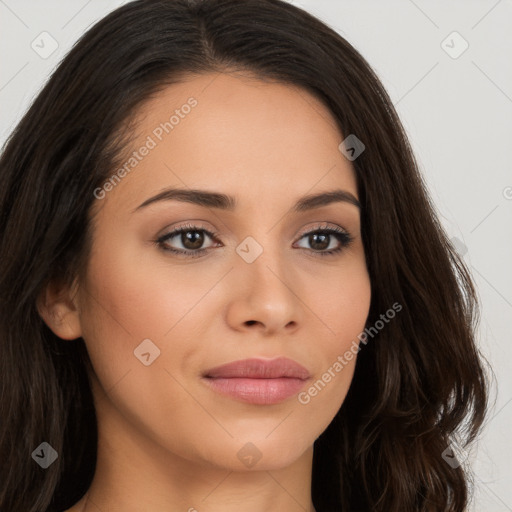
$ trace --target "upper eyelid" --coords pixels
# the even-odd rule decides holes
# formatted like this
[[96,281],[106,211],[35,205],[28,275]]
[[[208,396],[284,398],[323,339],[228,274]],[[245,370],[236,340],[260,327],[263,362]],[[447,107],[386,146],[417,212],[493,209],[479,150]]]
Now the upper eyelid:
[[172,236],[170,235],[175,235],[185,231],[202,231],[207,232],[208,236],[212,237],[220,236],[216,231],[199,225],[182,225],[175,227],[170,230],[165,232],[157,237],[158,239],[162,239]]
[[[183,225],[179,225],[166,232],[157,238],[161,239],[165,238],[171,235],[176,235],[183,231],[203,231],[207,233],[210,237],[214,238],[220,236],[220,234],[214,230],[208,228],[200,225],[187,224]],[[341,230],[350,236],[352,234],[349,230],[341,226],[337,225],[330,224],[324,221],[320,226],[305,228],[301,231],[299,236],[302,237],[310,233],[318,231],[327,230]]]
[[[163,243],[183,232],[190,231],[204,231],[212,241],[217,242],[220,235],[216,232],[200,225],[187,224],[183,225],[179,225],[161,236],[157,237],[158,242]],[[303,229],[298,236],[297,241],[309,234],[317,232],[326,231],[331,232],[331,236],[341,235],[345,235],[350,241],[354,241],[354,235],[347,229],[338,225],[329,225],[325,221],[319,226]],[[177,250],[183,251],[196,252],[210,250],[212,247],[194,250],[180,249]]]

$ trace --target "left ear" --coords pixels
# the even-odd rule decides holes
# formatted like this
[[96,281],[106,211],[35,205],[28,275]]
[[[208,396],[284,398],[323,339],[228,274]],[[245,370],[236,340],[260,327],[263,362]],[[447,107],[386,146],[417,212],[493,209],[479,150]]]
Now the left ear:
[[37,309],[41,317],[48,327],[60,338],[66,340],[73,340],[82,336],[82,332],[77,298],[78,294],[78,283],[76,279],[71,287],[61,282],[53,281],[48,284],[42,291],[37,300]]

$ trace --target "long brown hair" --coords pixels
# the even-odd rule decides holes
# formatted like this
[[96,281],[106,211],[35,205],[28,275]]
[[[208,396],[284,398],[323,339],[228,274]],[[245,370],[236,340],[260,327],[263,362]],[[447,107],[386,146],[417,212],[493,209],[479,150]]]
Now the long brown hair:
[[[120,7],[88,30],[63,60],[5,144],[0,161],[0,387],[0,509],[4,511],[60,511],[76,502],[87,491],[94,473],[97,441],[96,420],[87,372],[90,363],[83,339],[63,343],[46,327],[36,310],[36,299],[49,281],[62,278],[69,282],[83,270],[90,250],[92,192],[110,176],[129,138],[128,122],[142,103],[162,88],[179,81],[183,74],[246,70],[261,78],[297,85],[322,100],[332,113],[343,135],[355,134],[365,145],[365,151],[353,162],[362,209],[361,229],[372,289],[368,327],[397,301],[404,309],[361,349],[349,393],[334,420],[314,444],[312,496],[317,511],[463,511],[468,501],[469,474],[462,465],[448,463],[443,455],[457,432],[462,444],[474,440],[482,424],[487,404],[487,383],[474,338],[479,309],[471,276],[440,225],[401,124],[388,95],[363,57],[341,36],[307,12],[279,0],[139,0]],[[45,440],[60,454],[57,460],[44,471],[30,455]]]

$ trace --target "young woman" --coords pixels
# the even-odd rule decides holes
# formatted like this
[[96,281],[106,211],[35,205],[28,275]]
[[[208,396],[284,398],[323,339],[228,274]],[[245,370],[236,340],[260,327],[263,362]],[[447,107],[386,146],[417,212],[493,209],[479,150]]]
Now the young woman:
[[310,14],[279,0],[139,0],[120,7],[91,28],[66,56],[5,145],[0,162],[0,341],[1,345],[0,510],[12,512],[183,511],[211,512],[338,511],[464,511],[468,502],[468,472],[453,442],[463,451],[479,432],[486,408],[487,385],[475,339],[477,304],[472,278],[440,226],[394,107],[372,69],[347,41]]

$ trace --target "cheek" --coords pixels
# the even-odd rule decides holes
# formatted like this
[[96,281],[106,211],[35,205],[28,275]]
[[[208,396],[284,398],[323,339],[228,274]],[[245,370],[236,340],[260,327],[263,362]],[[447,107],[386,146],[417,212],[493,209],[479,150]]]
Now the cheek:
[[325,339],[329,340],[326,346],[338,350],[342,350],[348,342],[363,331],[369,313],[371,298],[371,285],[369,275],[363,259],[354,261],[344,269],[328,276],[315,288],[310,300],[314,304],[315,310],[324,327]]
[[[143,426],[147,418],[151,418],[151,427],[161,433],[169,429],[168,420],[176,410],[184,411],[190,409],[190,396],[180,387],[181,377],[176,371],[177,361],[186,366],[194,350],[193,343],[169,343],[178,339],[190,341],[189,334],[187,312],[205,291],[206,286],[185,286],[183,274],[163,268],[159,271],[154,265],[131,259],[118,252],[110,257],[91,258],[86,284],[85,300],[81,319],[83,335],[94,370],[101,387],[109,394],[125,418],[130,418],[130,422]],[[149,353],[150,364],[145,365],[143,354]]]
[[[179,367],[188,368],[197,348],[197,340],[201,339],[201,322],[197,322],[197,316],[208,314],[209,300],[202,300],[219,278],[206,265],[204,271],[186,271],[178,266],[172,267],[164,257],[155,258],[155,248],[141,250],[137,243],[115,238],[114,232],[97,237],[95,243],[96,250],[91,256],[85,285],[81,318],[84,339],[95,371],[104,388],[109,389],[130,371],[129,380],[139,380],[139,391],[152,381],[153,389],[157,386],[155,368],[159,368],[163,382],[157,383],[163,389],[169,388],[169,375],[162,370],[166,368],[173,372]],[[137,356],[146,353],[148,348],[151,360],[156,354],[155,363],[146,367]]]
[[138,246],[122,241],[122,248],[114,251],[98,249],[97,254],[91,259],[87,280],[86,309],[92,325],[96,325],[104,331],[119,332],[122,339],[133,342],[147,338],[161,339],[182,319],[198,300],[210,288],[212,279],[202,279],[185,272],[178,265],[174,268],[166,264],[165,258],[156,259],[151,257],[155,249],[147,248],[142,252]]
[[360,343],[370,308],[371,296],[371,286],[366,267],[362,263],[354,266],[348,271],[332,277],[328,288],[318,289],[310,299],[317,307],[316,311],[319,321],[318,337],[312,356],[323,362],[316,368],[315,379],[298,397],[298,401],[303,405],[322,412],[325,418],[332,418],[341,406],[350,386],[355,368],[358,351],[364,349],[364,344]]

